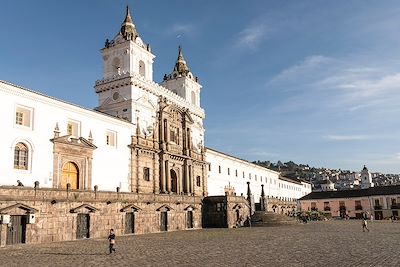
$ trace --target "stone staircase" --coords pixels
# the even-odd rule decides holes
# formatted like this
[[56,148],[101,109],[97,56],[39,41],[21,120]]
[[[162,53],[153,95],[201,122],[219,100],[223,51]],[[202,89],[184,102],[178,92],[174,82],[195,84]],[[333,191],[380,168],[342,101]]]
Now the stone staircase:
[[298,224],[296,218],[287,216],[285,215],[274,213],[275,212],[256,211],[251,217],[252,226],[274,226],[287,225],[291,225]]

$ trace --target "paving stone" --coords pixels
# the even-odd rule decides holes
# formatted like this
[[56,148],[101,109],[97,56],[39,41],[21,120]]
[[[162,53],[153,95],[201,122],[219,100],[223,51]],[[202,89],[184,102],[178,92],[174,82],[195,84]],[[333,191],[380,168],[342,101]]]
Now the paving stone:
[[237,229],[209,229],[140,235],[117,236],[116,253],[111,255],[107,255],[108,245],[107,239],[92,239],[44,244],[9,246],[0,249],[0,266],[7,266],[325,266],[400,266],[399,250],[400,246],[400,223],[380,222],[376,221],[369,223],[370,232],[362,232],[361,221],[354,221],[328,221],[289,226],[241,228]]

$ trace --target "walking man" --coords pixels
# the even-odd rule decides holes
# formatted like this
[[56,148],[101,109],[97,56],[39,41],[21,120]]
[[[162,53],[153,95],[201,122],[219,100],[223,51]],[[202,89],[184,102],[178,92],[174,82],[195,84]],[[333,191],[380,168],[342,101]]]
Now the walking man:
[[363,231],[364,233],[365,231],[366,229],[369,233],[369,230],[367,224],[367,214],[364,214],[362,223]]
[[115,243],[115,237],[116,239],[114,232],[114,230],[112,229],[110,229],[110,233],[108,237],[109,243],[109,253],[110,255],[113,251],[115,253],[116,251],[114,247]]

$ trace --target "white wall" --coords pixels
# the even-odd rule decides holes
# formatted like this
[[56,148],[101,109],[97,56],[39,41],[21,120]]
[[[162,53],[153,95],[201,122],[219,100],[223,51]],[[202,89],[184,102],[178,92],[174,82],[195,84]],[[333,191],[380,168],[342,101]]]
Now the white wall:
[[[67,120],[73,120],[80,123],[80,136],[88,139],[90,130],[97,148],[93,151],[92,185],[98,185],[100,190],[114,190],[119,185],[124,192],[128,189],[129,167],[130,152],[128,147],[134,127],[132,124],[92,111],[88,110],[29,91],[0,81],[0,97],[1,101],[0,110],[2,117],[0,124],[3,130],[0,141],[0,185],[15,185],[18,178],[26,185],[33,186],[34,181],[39,181],[41,187],[52,187],[53,165],[53,144],[50,140],[54,135],[54,129],[57,122],[60,130],[60,136],[67,135]],[[16,170],[13,163],[14,145],[20,141],[29,144],[31,157],[28,170]],[[15,124],[15,105],[21,105],[33,109],[33,119],[31,128],[22,127]],[[108,147],[105,142],[107,129],[117,133],[117,147]]]
[[[247,182],[250,182],[250,188],[256,202],[258,202],[261,194],[261,185],[264,184],[264,190],[265,196],[283,198],[292,200],[297,199],[311,192],[311,186],[307,183],[303,183],[301,184],[284,180],[279,178],[279,173],[246,161],[242,160],[236,158],[208,148],[207,147],[206,154],[207,161],[210,163],[210,168],[208,174],[208,196],[224,195],[224,187],[229,185],[235,188],[236,195],[242,195],[247,196]],[[221,174],[219,171],[219,167],[221,167]],[[230,172],[228,175],[228,167]],[[238,172],[236,177],[236,171]]]

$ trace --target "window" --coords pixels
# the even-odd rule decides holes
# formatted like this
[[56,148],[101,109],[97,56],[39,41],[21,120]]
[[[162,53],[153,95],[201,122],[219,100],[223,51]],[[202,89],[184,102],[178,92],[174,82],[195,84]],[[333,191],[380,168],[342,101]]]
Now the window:
[[150,181],[150,169],[151,168],[145,167],[143,169],[143,177],[145,181]]
[[112,131],[109,131],[109,129],[106,133],[106,145],[108,146],[115,147],[116,145],[116,132]]
[[170,141],[171,141],[179,145],[179,129],[173,126],[171,126],[170,129]]
[[251,179],[251,173],[249,173],[249,179]]
[[196,105],[196,96],[194,91],[192,91],[191,94],[191,101],[193,105]]
[[245,178],[245,172],[243,172],[243,178]]
[[73,120],[69,121],[68,120],[67,127],[67,134],[72,136],[77,137],[79,136],[80,127],[80,123],[76,121],[71,121]]
[[144,78],[145,76],[145,64],[141,59],[139,62],[139,74],[143,76]]
[[238,171],[236,169],[235,172],[236,177],[238,177]]
[[221,173],[221,166],[219,166],[219,173]]
[[227,171],[228,175],[230,175],[230,168],[228,168]]
[[311,202],[311,210],[313,211],[317,211],[316,204],[316,202]]
[[32,126],[32,113],[33,113],[31,108],[21,107],[23,106],[18,106],[16,107],[15,116],[15,124],[17,125],[26,127],[31,128]]
[[362,210],[361,200],[360,202],[360,200],[356,200],[355,203],[355,210]]
[[29,151],[27,146],[21,142],[16,144],[14,152],[14,169],[28,170],[28,155]]
[[211,162],[209,165],[209,171],[211,171]]
[[196,184],[199,188],[201,185],[201,178],[202,177],[198,176],[196,178]]
[[255,181],[257,181],[257,175],[255,175]]

